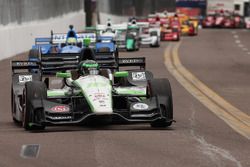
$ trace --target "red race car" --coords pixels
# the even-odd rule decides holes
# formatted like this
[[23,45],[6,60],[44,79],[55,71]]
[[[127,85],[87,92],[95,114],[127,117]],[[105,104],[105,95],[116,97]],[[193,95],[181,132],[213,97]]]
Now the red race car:
[[243,18],[244,17],[240,17],[242,16],[235,14],[237,15],[232,16],[234,17],[235,27],[236,28],[242,28],[246,27],[245,22]]
[[214,27],[215,23],[215,16],[213,15],[210,15],[206,16],[202,23],[202,27],[205,28],[210,28]]
[[220,27],[224,27],[225,21],[225,16],[223,15],[217,15],[215,18],[215,27],[222,28]]
[[235,22],[234,18],[229,16],[230,17],[225,17],[223,25],[223,28],[235,28]]
[[170,27],[176,29],[178,29],[179,33],[181,32],[181,26],[180,21],[178,17],[173,17],[175,18],[170,19]]
[[168,26],[165,26],[161,27],[161,41],[179,41],[180,39],[180,33],[178,29],[177,28],[173,28]]

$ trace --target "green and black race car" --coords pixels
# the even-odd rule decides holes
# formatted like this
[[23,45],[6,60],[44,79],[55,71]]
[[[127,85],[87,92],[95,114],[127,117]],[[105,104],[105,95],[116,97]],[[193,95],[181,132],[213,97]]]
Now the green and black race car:
[[138,51],[140,47],[139,31],[140,31],[139,27],[136,25],[129,25],[127,30],[126,41],[126,50],[129,51]]
[[[119,58],[119,66],[139,66],[141,69],[126,71],[113,71],[109,69],[103,69],[95,60],[84,60],[79,62],[75,67],[66,65],[72,63],[72,59],[63,54],[61,63],[56,62],[53,64],[54,59],[44,54],[40,62],[47,62],[43,64],[37,64],[37,62],[23,61],[12,61],[12,85],[11,87],[12,115],[14,122],[21,123],[26,130],[40,130],[50,125],[82,124],[86,124],[95,120],[107,120],[111,123],[150,123],[152,127],[166,127],[171,125],[173,121],[173,109],[172,96],[170,84],[167,79],[154,79],[152,73],[144,70],[145,64],[145,58]],[[62,79],[62,87],[55,89],[51,89],[49,82],[54,79],[43,74],[48,70],[54,70],[56,77]],[[36,73],[29,72],[30,67],[33,69],[38,68],[40,72]],[[48,64],[51,67],[47,68]]]

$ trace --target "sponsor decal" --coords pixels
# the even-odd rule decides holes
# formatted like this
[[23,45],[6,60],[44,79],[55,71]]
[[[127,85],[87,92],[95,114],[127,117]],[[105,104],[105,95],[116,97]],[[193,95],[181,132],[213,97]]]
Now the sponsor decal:
[[144,63],[144,60],[140,59],[121,59],[121,63]]
[[19,83],[23,83],[27,82],[32,81],[32,75],[19,75]]
[[[77,38],[82,40],[82,39],[86,38],[95,39],[96,37],[95,33],[83,33],[81,34],[77,34]],[[55,41],[66,40],[67,36],[67,34],[54,34],[53,37],[54,42]]]
[[144,103],[135,103],[133,106],[134,109],[139,110],[146,110],[150,107],[146,104]]
[[55,117],[49,116],[49,118],[55,120],[68,119],[72,119],[72,117],[70,116],[59,116]]
[[36,66],[37,65],[36,62],[31,62],[25,61],[27,62],[16,62],[15,65],[18,66]]
[[105,94],[103,93],[95,93],[94,96],[96,98],[104,98],[105,96]]
[[51,111],[56,112],[69,112],[70,111],[69,107],[61,105],[62,106],[55,106],[50,109]]
[[145,72],[132,72],[132,80],[137,81],[145,81],[146,80],[146,76]]

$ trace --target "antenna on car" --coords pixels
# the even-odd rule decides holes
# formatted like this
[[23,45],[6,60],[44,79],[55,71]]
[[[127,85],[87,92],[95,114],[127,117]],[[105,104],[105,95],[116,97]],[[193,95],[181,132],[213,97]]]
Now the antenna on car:
[[51,39],[50,43],[52,44],[53,40],[53,30],[51,30]]
[[71,30],[75,27],[73,25],[69,25],[70,30]]

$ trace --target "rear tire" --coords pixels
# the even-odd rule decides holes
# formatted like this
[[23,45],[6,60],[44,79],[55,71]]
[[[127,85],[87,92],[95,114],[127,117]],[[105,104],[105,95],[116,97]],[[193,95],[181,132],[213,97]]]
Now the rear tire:
[[[28,56],[28,60],[30,61],[39,62],[40,61],[39,58],[39,50],[37,49],[31,49],[29,52]],[[29,68],[29,72],[33,73],[37,73],[39,71],[36,69]]]
[[46,127],[44,125],[38,126],[32,126],[31,123],[33,123],[34,119],[34,110],[32,106],[32,100],[41,99],[45,99],[47,96],[47,90],[46,86],[43,82],[35,81],[31,81],[33,82],[29,82],[25,83],[24,96],[23,116],[23,126],[25,130],[42,130]]
[[[167,97],[165,104],[160,106],[162,113],[163,116],[166,117],[167,120],[172,120],[173,118],[173,107],[172,92],[169,80],[164,78],[162,79],[155,79],[151,80],[150,84],[151,90],[150,91],[151,96],[162,96]],[[154,127],[166,127],[171,125],[172,123],[172,121],[166,121],[165,119],[161,119],[151,123],[151,126]]]
[[39,50],[37,49],[32,49],[29,51],[29,55],[28,56],[29,60],[33,60],[32,61],[36,59],[37,59],[38,62],[39,58]]
[[140,49],[139,45],[139,41],[135,39],[134,45],[134,49],[135,51],[139,51],[139,47]]

